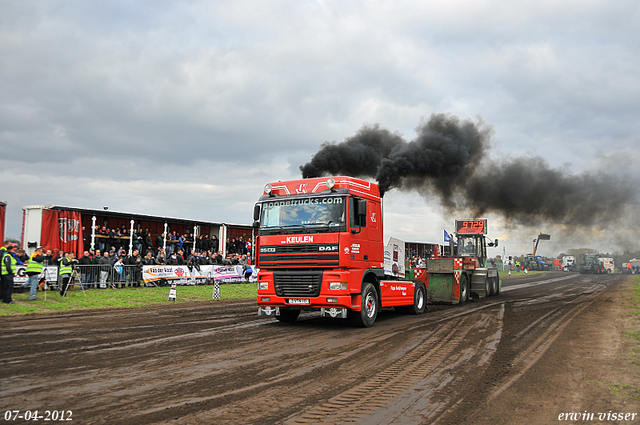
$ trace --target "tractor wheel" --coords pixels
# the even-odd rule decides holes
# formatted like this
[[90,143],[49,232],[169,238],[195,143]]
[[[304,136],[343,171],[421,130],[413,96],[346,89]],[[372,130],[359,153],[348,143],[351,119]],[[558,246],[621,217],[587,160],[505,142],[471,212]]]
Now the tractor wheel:
[[468,300],[469,296],[469,286],[468,277],[465,273],[460,276],[460,298],[459,302],[460,304],[464,303]]
[[362,290],[361,305],[361,311],[349,311],[349,317],[354,325],[361,327],[369,327],[373,325],[377,317],[379,307],[379,303],[377,293],[374,287],[371,283],[365,283]]
[[485,278],[484,286],[485,292],[485,297],[488,297],[492,295],[491,292],[491,286],[492,286],[489,278]]
[[501,290],[500,285],[499,277],[499,273],[497,273],[495,279],[495,285],[496,291],[495,289],[494,295],[500,295]]

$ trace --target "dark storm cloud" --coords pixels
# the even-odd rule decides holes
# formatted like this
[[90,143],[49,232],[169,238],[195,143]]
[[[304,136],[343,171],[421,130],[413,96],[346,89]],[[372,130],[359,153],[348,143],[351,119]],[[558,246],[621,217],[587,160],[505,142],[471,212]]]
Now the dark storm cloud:
[[587,172],[577,175],[572,175],[560,169],[552,169],[544,159],[534,156],[509,159],[498,162],[488,159],[487,154],[490,148],[491,129],[481,121],[461,120],[453,115],[433,114],[428,121],[417,127],[417,137],[409,143],[377,125],[365,127],[356,135],[340,143],[325,143],[307,164],[300,167],[303,177],[343,174],[365,177],[375,177],[383,194],[390,189],[415,190],[426,196],[437,195],[443,206],[450,210],[467,210],[478,216],[488,213],[496,213],[513,222],[527,224],[542,222],[587,225],[608,221],[622,216],[626,204],[635,202],[637,194],[632,183],[611,175]]

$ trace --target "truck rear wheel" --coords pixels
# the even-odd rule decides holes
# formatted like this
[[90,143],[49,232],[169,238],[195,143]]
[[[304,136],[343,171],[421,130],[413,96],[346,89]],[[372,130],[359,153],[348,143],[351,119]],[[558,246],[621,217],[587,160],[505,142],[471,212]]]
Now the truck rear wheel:
[[423,314],[426,310],[426,289],[423,283],[416,284],[414,295],[414,301],[413,305],[409,306],[404,306],[396,307],[396,309],[403,313],[408,314],[416,315]]
[[300,310],[296,309],[285,309],[281,308],[280,310],[280,314],[276,317],[276,319],[282,322],[290,323],[295,321],[299,316],[300,314]]
[[493,296],[497,294],[497,278],[493,277],[490,280],[490,286],[491,284],[490,291],[490,295]]
[[501,290],[500,285],[499,277],[499,273],[497,273],[495,278],[495,286],[496,290],[495,291],[495,295],[500,295]]
[[484,287],[485,291],[485,297],[488,297],[492,295],[491,292],[491,279],[487,277],[485,277]]
[[361,327],[369,327],[373,325],[377,317],[379,305],[377,293],[374,287],[371,283],[365,283],[362,290],[361,305],[361,311],[348,311],[349,317],[354,325]]
[[468,300],[469,294],[469,287],[468,278],[466,274],[462,274],[460,277],[460,298],[459,303],[464,303]]

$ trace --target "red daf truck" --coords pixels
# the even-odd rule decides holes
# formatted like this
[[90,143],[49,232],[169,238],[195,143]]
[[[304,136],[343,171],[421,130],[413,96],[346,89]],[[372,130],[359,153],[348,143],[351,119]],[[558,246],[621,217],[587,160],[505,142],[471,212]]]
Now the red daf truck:
[[465,302],[471,290],[479,298],[500,292],[496,268],[487,268],[483,262],[486,257],[486,219],[481,230],[473,228],[474,232],[459,240],[474,243],[474,251],[456,258],[428,259],[426,269],[405,270],[403,241],[392,238],[383,238],[381,200],[378,185],[356,178],[341,176],[329,178],[314,178],[268,183],[254,210],[254,226],[258,233],[255,244],[256,266],[259,270],[257,297],[260,315],[274,316],[285,323],[295,321],[302,310],[319,310],[323,317],[348,318],[358,326],[367,327],[373,324],[381,308],[391,307],[412,314],[420,314],[425,311],[428,296],[432,302]]

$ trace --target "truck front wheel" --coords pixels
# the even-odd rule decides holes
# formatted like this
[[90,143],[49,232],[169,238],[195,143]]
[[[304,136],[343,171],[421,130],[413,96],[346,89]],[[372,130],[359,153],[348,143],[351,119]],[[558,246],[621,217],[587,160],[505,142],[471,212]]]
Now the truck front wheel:
[[349,311],[348,314],[353,324],[360,327],[369,327],[373,325],[377,317],[379,305],[377,293],[374,287],[371,283],[366,283],[363,287],[361,301],[361,311]]

